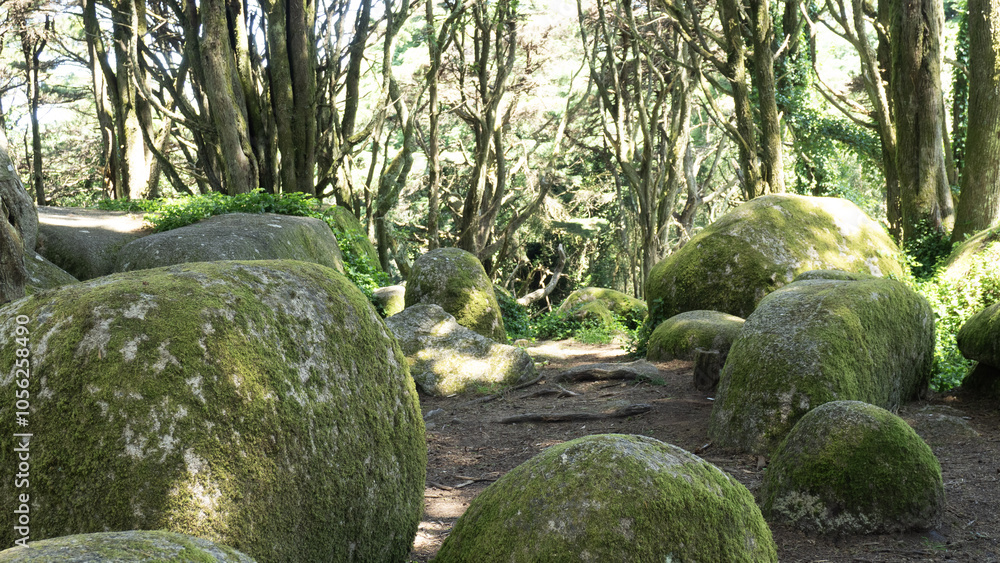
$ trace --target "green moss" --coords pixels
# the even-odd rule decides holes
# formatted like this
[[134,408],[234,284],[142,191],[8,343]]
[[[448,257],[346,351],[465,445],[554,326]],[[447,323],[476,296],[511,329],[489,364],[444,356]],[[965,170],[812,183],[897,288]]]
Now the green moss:
[[440,248],[427,253],[416,260],[407,283],[405,301],[407,307],[419,303],[436,304],[455,317],[458,323],[482,335],[505,344],[507,340],[500,308],[492,284],[479,260],[472,254],[458,248]]
[[146,562],[209,563],[254,563],[251,558],[231,548],[212,543],[199,538],[165,531],[125,531],[76,535],[31,542],[27,548],[17,547],[0,552],[0,561],[12,563],[26,561],[38,563],[53,563],[71,561],[82,563],[93,563],[113,561]]
[[744,319],[715,311],[690,311],[673,316],[659,324],[650,337],[646,357],[650,361],[667,361],[675,359],[693,360],[695,349],[715,350],[728,352],[744,323]]
[[553,446],[513,470],[480,494],[458,521],[434,561],[438,563],[457,561],[505,562],[540,561],[560,562],[593,561],[777,561],[771,535],[747,489],[716,468],[677,447],[644,436],[594,435]]
[[364,260],[372,269],[380,270],[379,259],[376,249],[369,239],[365,228],[349,209],[338,205],[333,205],[322,214],[338,236],[338,241],[342,238],[347,238],[346,242],[349,247],[349,251],[344,253]]
[[890,533],[929,528],[937,521],[944,506],[944,495],[940,465],[930,448],[902,419],[879,407],[856,401],[838,401],[823,405],[804,416],[776,450],[766,474],[761,493],[763,510],[769,519],[788,521],[808,531],[847,534]]
[[[13,366],[15,317],[27,315],[31,346],[32,511],[40,515],[32,527],[32,539],[111,529],[169,529],[230,544],[262,561],[340,559],[379,561],[401,560],[408,551],[421,511],[426,450],[416,394],[401,352],[364,296],[346,279],[329,268],[303,262],[264,262],[195,263],[111,276],[51,291],[1,308],[0,365]],[[0,508],[11,512],[14,493],[11,481],[0,484]],[[11,441],[0,445],[4,469],[13,475]],[[13,543],[12,529],[0,530],[0,542]],[[12,416],[0,423],[8,435],[15,432]],[[14,382],[7,380],[4,393],[13,401]]]
[[708,430],[717,445],[767,454],[785,437],[795,422],[811,409],[833,400],[859,400],[892,409],[927,389],[933,352],[934,333],[933,316],[927,301],[898,281],[878,279],[854,281],[814,280],[795,282],[769,295],[746,321],[730,352],[721,376]]
[[744,204],[708,227],[677,252],[654,266],[646,283],[646,294],[652,326],[681,312],[692,310],[714,310],[746,318],[764,296],[794,279],[796,275],[808,270],[831,269],[867,273],[878,276],[902,276],[901,253],[885,232],[859,209],[848,201],[835,198],[819,198],[784,194],[760,197]]

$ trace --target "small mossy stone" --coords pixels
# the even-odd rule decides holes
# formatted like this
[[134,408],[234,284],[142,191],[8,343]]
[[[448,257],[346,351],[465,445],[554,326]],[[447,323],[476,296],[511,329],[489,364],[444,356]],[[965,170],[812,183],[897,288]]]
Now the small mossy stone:
[[459,324],[497,342],[506,343],[507,339],[500,307],[492,283],[479,259],[469,252],[456,248],[439,248],[426,253],[415,261],[407,281],[405,296],[406,307],[418,304],[436,304],[453,316]]
[[587,304],[597,302],[603,304],[605,309],[637,325],[645,316],[647,308],[646,303],[641,300],[611,289],[592,287],[585,287],[572,292],[560,305],[558,311],[564,314],[576,313]]
[[192,536],[164,531],[124,531],[83,534],[30,542],[26,547],[19,546],[0,552],[0,563],[106,563],[110,562],[135,563],[161,563],[166,562],[189,563],[256,563],[252,558],[231,548]]
[[727,354],[745,321],[741,318],[716,311],[697,310],[685,312],[674,316],[660,323],[649,338],[646,357],[647,361],[693,360],[697,349],[710,350]]
[[232,260],[298,260],[323,265],[344,273],[342,255],[336,238],[326,223],[316,218],[263,213],[230,213],[211,217],[190,225],[140,238],[123,246],[115,258],[115,271],[120,272],[154,268],[184,263]]
[[866,280],[809,280],[794,282],[768,295],[748,318],[732,346],[722,372],[709,423],[709,435],[717,446],[768,455],[804,413],[826,402],[838,400],[859,400],[890,409],[915,398],[928,387],[934,348],[934,315],[927,300],[899,281],[875,278]]
[[881,408],[859,401],[836,401],[822,405],[802,417],[774,453],[764,479],[761,494],[763,511],[769,520],[788,522],[806,531],[827,534],[860,534],[893,533],[932,528],[939,521],[944,507],[944,492],[940,465],[930,448],[903,419]]
[[372,300],[379,304],[386,317],[391,316],[400,312],[405,309],[405,287],[400,285],[395,285],[374,289]]
[[507,473],[473,500],[442,546],[433,563],[469,562],[491,563],[550,562],[654,562],[673,561],[724,562],[778,561],[771,533],[747,489],[716,467],[677,447],[641,435],[590,435],[549,448]]
[[533,359],[521,348],[499,343],[458,324],[454,318],[436,304],[417,304],[385,319],[386,325],[394,334],[409,362],[410,372],[420,390],[430,395],[443,396],[465,393],[492,393],[502,388],[531,380],[536,376]]
[[740,206],[707,227],[679,250],[653,267],[646,282],[646,293],[651,327],[685,310],[715,310],[746,318],[765,295],[790,282],[799,274],[808,270],[831,269],[865,273],[880,277],[902,277],[901,252],[885,231],[854,204],[844,199],[776,194],[756,198]]
[[[26,327],[30,362],[30,490],[32,540],[99,531],[163,529],[202,537],[240,550],[260,561],[403,561],[409,552],[422,513],[427,451],[417,394],[399,346],[364,295],[343,275],[320,265],[294,261],[199,262],[114,275],[53,289],[0,307],[0,365],[14,366],[23,344],[16,340],[16,327]],[[0,440],[0,470],[15,475],[19,442]],[[13,479],[0,480],[0,510],[12,515],[17,491]],[[24,378],[11,371],[0,387],[11,396]],[[19,431],[13,416],[0,419],[0,430],[10,436]],[[13,545],[15,531],[9,526],[0,529],[0,544]]]

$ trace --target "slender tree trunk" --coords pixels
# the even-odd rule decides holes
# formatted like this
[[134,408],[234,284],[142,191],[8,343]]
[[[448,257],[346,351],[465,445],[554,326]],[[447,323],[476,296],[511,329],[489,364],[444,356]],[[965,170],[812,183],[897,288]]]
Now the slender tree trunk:
[[231,195],[249,192],[259,186],[258,164],[250,142],[245,102],[233,62],[225,4],[222,0],[205,0],[201,6],[203,33],[201,44],[202,67],[205,75],[205,92],[209,100],[212,118],[219,141],[223,171],[223,183],[225,191]]
[[767,188],[764,182],[757,159],[758,144],[755,129],[754,117],[750,99],[750,92],[747,84],[745,47],[741,29],[739,0],[719,0],[718,5],[726,44],[727,62],[726,77],[730,84],[734,100],[738,137],[737,141],[740,164],[743,175],[742,183],[745,200],[749,200],[767,193]]
[[767,193],[785,193],[780,120],[775,97],[776,90],[773,63],[774,26],[771,17],[769,0],[748,0],[754,22],[752,36],[754,55],[753,75],[758,97],[761,127],[761,144],[762,152],[761,165],[762,179]]
[[891,44],[892,54],[892,88],[896,114],[897,148],[897,168],[900,186],[903,240],[909,240],[925,225],[940,231],[944,229],[946,218],[940,195],[948,188],[944,171],[942,121],[939,106],[942,102],[940,77],[943,21],[943,8],[940,0],[894,0],[892,11]]
[[47,43],[46,34],[50,31],[52,24],[51,18],[47,16],[43,33],[39,33],[37,29],[31,29],[26,21],[21,33],[22,49],[24,55],[27,81],[27,93],[32,135],[32,174],[31,183],[35,193],[37,203],[41,206],[47,205],[44,187],[42,148],[38,111],[40,100],[40,56]]
[[996,96],[1000,90],[1000,0],[968,0],[969,63],[969,84],[968,124],[965,163],[961,180],[961,192],[952,240],[959,243],[969,234],[1000,225],[1000,105]]

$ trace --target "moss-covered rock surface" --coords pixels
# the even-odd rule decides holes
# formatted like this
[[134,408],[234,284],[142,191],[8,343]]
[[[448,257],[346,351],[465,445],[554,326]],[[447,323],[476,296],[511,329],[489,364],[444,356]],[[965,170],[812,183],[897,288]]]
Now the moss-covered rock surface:
[[[17,474],[15,447],[30,448],[30,490],[16,490],[14,478],[0,480],[0,510],[12,515],[18,492],[30,493],[31,540],[100,531],[164,529],[205,538],[238,549],[261,561],[402,561],[407,555],[422,512],[427,447],[416,392],[401,350],[367,299],[345,277],[326,267],[294,260],[196,263],[118,274],[60,288],[7,304],[0,311],[0,365],[5,366],[0,384],[7,408],[15,406],[15,393],[25,393],[31,409],[24,426],[16,426],[12,411],[0,419],[0,430],[8,434],[31,432],[26,446],[11,439],[0,442],[0,471]],[[0,544],[12,545],[16,537],[13,527],[0,528]]]
[[928,302],[899,281],[878,279],[852,281],[836,280],[810,280],[795,282],[767,296],[746,321],[731,349],[722,373],[710,420],[709,433],[716,445],[767,454],[785,437],[793,425],[808,411],[824,403],[837,400],[860,400],[890,409],[912,399],[928,387],[934,344],[934,318]]
[[475,498],[444,543],[434,562],[443,563],[476,561],[484,563],[551,562],[652,562],[675,561],[722,562],[778,561],[771,534],[748,490],[716,467],[679,448],[641,435],[590,435],[549,448],[506,474]]
[[960,351],[966,358],[980,362],[996,368],[1000,368],[1000,303],[996,303],[974,315],[963,325],[957,336],[957,344]]
[[74,535],[33,542],[26,547],[16,547],[0,552],[0,562],[7,563],[31,562],[36,563],[107,563],[111,562],[132,563],[161,563],[166,562],[189,563],[255,563],[253,559],[238,551],[200,538],[166,531],[125,531]]
[[[585,287],[572,292],[560,305],[558,311],[563,314],[571,314],[578,318],[583,319],[589,318],[594,315],[603,322],[602,313],[608,311],[635,324],[641,323],[646,314],[647,308],[646,303],[641,300],[611,289],[592,287]],[[600,303],[603,307],[587,307],[593,303]]]
[[373,292],[373,301],[379,304],[387,317],[400,312],[405,308],[405,287],[400,285],[394,285],[375,289]]
[[406,285],[405,298],[406,307],[418,304],[436,304],[453,316],[459,324],[497,342],[506,343],[507,339],[501,312],[492,283],[479,260],[472,253],[456,248],[438,248],[423,255],[414,262]]
[[693,360],[697,349],[727,353],[744,323],[744,319],[720,312],[698,310],[678,314],[662,322],[653,332],[649,340],[646,357],[647,361]]
[[824,270],[810,270],[797,275],[793,281],[810,280],[824,279],[829,280],[841,280],[852,281],[876,278],[877,276],[860,272],[849,272],[841,270],[834,270],[826,269]]
[[436,305],[422,304],[412,306],[386,319],[386,324],[395,335],[409,363],[411,373],[419,388],[428,394],[442,396],[468,392],[491,393],[499,388],[531,380],[537,375],[532,358],[521,348],[499,343],[458,324],[454,317]]
[[334,229],[345,237],[344,241],[356,257],[363,258],[372,268],[377,270],[381,269],[377,250],[368,237],[365,228],[349,209],[335,204],[325,211],[325,215],[331,217]]
[[790,523],[806,531],[828,534],[857,534],[892,533],[931,528],[938,522],[944,508],[944,493],[940,465],[930,448],[905,421],[884,409],[859,401],[835,401],[820,406],[803,417],[774,453],[765,476],[761,493],[763,510],[768,519]]
[[707,227],[677,252],[654,266],[646,283],[646,293],[651,326],[679,313],[692,310],[715,310],[746,318],[765,295],[790,282],[800,273],[810,270],[831,269],[865,273],[881,277],[903,275],[900,250],[882,228],[851,202],[842,199],[781,194],[760,197],[744,204]]
[[29,295],[40,291],[78,282],[78,280],[36,252],[27,252],[24,257],[24,261],[28,277],[26,281],[26,291]]
[[344,272],[342,256],[336,238],[326,223],[316,218],[271,214],[231,213],[212,217],[187,226],[141,238],[122,247],[115,259],[115,271],[120,272],[154,268],[190,262],[233,260],[297,260],[316,263]]

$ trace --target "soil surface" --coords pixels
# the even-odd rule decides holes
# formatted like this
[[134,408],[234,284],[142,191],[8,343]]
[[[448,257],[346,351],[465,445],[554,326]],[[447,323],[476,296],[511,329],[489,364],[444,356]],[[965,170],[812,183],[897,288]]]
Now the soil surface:
[[[723,451],[712,446],[706,433],[713,397],[693,388],[691,362],[656,363],[662,378],[655,382],[599,381],[554,384],[548,380],[567,368],[586,364],[630,361],[617,345],[585,345],[570,341],[537,343],[528,350],[537,362],[544,362],[541,381],[529,387],[509,392],[490,402],[474,402],[468,395],[445,398],[420,396],[427,429],[428,461],[424,516],[409,560],[423,562],[431,560],[456,521],[474,497],[503,474],[550,446],[588,434],[625,433],[649,436],[691,451],[732,475],[757,496],[767,461],[762,457]],[[995,401],[986,401],[955,391],[905,405],[897,412],[929,443],[941,463],[947,504],[939,526],[932,530],[895,535],[825,537],[808,535],[783,525],[771,525],[781,562],[915,562],[919,561],[1000,562],[1000,405]],[[649,412],[625,418],[563,422],[500,423],[501,419],[515,415],[565,413],[606,413],[634,404],[651,404]]]

